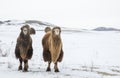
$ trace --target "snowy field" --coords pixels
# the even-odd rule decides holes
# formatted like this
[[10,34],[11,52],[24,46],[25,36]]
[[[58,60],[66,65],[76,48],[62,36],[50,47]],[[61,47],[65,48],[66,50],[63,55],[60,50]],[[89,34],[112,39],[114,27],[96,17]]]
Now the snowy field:
[[[16,43],[16,40],[20,32],[20,29],[21,25],[4,25],[4,24],[0,26],[0,77],[3,78],[120,78],[120,32],[114,31],[105,32],[89,31],[74,32],[70,31],[62,31],[61,35],[62,37],[63,44],[64,56],[63,61],[58,65],[60,70],[60,72],[59,73],[55,73],[53,69],[53,63],[52,66],[52,71],[50,72],[46,72],[47,65],[48,64],[44,62],[42,56],[42,49],[41,40],[43,36],[45,33],[42,31],[36,31],[36,35],[32,35],[33,42],[33,46],[34,52],[33,56],[31,60],[29,60],[29,67],[28,72],[26,72],[18,71],[18,69],[19,61],[15,58],[14,51]],[[42,27],[31,25],[33,27],[37,30],[42,29],[44,28]]]

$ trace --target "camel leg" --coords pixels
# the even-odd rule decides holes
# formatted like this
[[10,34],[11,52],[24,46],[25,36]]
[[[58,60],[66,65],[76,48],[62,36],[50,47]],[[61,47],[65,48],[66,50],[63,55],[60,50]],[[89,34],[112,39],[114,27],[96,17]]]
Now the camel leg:
[[56,63],[54,65],[55,72],[59,72],[58,66],[56,61]]
[[28,71],[28,60],[24,60],[24,72]]
[[19,58],[20,65],[19,66],[18,70],[22,70],[22,58]]
[[50,64],[51,66],[51,61],[49,61],[48,64],[47,70],[45,71],[51,71]]

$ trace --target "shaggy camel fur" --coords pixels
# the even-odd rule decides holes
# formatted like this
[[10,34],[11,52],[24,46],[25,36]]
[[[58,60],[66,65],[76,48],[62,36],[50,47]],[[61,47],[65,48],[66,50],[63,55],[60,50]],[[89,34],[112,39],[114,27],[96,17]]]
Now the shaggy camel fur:
[[19,36],[18,36],[15,50],[15,54],[16,58],[18,58],[20,62],[20,64],[18,70],[22,70],[22,62],[24,62],[24,71],[28,71],[28,60],[32,58],[33,52],[32,43],[32,39],[30,35],[31,34],[35,34],[35,32],[34,28],[30,28],[29,25],[25,25],[21,27],[21,31]]
[[51,71],[50,66],[50,65],[52,61],[55,65],[54,66],[55,72],[59,72],[58,65],[57,67],[57,62],[61,62],[63,58],[62,42],[61,37],[61,28],[59,27],[54,27],[51,31],[46,33],[43,38],[42,40],[43,52],[43,58],[45,62],[48,62],[48,66],[46,71]]

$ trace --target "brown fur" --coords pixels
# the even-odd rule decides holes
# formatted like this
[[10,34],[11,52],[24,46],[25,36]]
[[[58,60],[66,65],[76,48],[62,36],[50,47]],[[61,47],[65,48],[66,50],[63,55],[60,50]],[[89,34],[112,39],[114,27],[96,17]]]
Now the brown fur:
[[[33,54],[32,42],[32,38],[30,36],[30,31],[31,33],[30,28],[28,25],[24,25],[26,26],[21,27],[21,31],[19,37],[17,38],[17,42],[15,50],[15,54],[16,58],[17,58],[21,61],[24,61],[27,65],[28,59],[31,59]],[[27,35],[24,35],[23,32],[23,28],[27,28],[28,32]],[[27,71],[28,66],[26,65],[25,64],[26,68],[23,69],[25,70],[26,69]],[[18,67],[20,68],[21,65]],[[21,64],[21,62],[19,63]]]
[[61,31],[60,27],[54,27],[51,31],[46,33],[42,40],[43,50],[43,58],[46,63],[47,61],[50,62],[55,62],[53,63],[61,62],[63,57],[62,43],[61,37],[59,33],[59,36],[57,36],[54,34],[54,30],[57,29],[59,29],[60,33]]

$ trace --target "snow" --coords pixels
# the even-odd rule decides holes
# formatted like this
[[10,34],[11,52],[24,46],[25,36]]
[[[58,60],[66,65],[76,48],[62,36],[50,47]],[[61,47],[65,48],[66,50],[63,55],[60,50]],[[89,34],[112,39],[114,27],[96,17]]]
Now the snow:
[[[29,67],[28,72],[18,71],[18,69],[19,61],[15,58],[14,51],[16,43],[16,40],[20,32],[20,29],[21,25],[6,25],[4,24],[0,26],[0,76],[3,78],[10,78],[8,77],[15,78],[29,78],[27,77],[34,78],[38,78],[36,77],[45,78],[120,78],[120,61],[119,63],[120,55],[120,46],[120,32],[115,31],[103,32],[82,30],[81,32],[64,31],[63,30],[61,34],[63,43],[64,57],[62,62],[58,64],[60,71],[59,73],[55,73],[53,69],[54,64],[52,63],[51,67],[52,71],[50,72],[46,72],[47,65],[48,64],[44,62],[42,56],[42,49],[41,40],[44,34],[45,34],[44,31],[36,31],[36,35],[32,35],[33,42],[33,46],[34,52],[33,56],[31,60],[29,60]],[[31,26],[35,28],[36,30],[43,29],[42,26],[37,26],[32,24]]]

